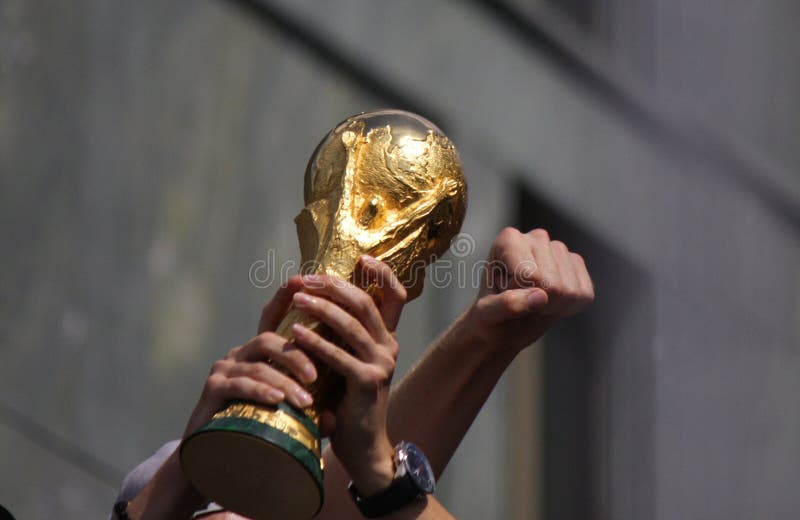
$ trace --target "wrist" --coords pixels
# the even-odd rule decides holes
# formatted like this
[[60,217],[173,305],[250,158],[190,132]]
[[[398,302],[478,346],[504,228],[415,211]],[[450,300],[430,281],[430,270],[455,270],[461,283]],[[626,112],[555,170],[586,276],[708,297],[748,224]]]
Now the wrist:
[[[353,482],[348,486],[348,490],[356,505],[363,515],[368,518],[382,517],[403,508],[407,508],[427,495],[435,491],[435,475],[429,462],[419,447],[411,442],[402,441],[394,448],[393,459],[396,469],[392,480],[388,487],[368,495]],[[409,514],[417,515],[408,509],[403,516],[410,518]]]
[[476,351],[486,356],[483,361],[497,361],[503,363],[510,363],[516,356],[520,352],[533,342],[527,338],[527,329],[517,330],[516,324],[510,321],[497,324],[488,322],[479,304],[481,297],[479,296],[456,321],[455,327],[459,329],[460,336],[459,343],[464,345],[472,351]]
[[127,514],[131,519],[148,518],[187,518],[207,501],[187,480],[181,468],[177,450],[171,454],[142,491],[127,504]]
[[353,483],[364,497],[372,496],[388,488],[391,484],[395,475],[394,450],[387,437],[374,448],[364,452],[365,456],[360,459],[357,464],[352,464],[348,471],[350,477]]

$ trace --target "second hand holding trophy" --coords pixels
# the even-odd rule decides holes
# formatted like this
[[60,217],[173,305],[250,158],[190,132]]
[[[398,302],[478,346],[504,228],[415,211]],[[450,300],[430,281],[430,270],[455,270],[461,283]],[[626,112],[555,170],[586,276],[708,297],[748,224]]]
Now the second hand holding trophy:
[[[425,266],[444,253],[461,226],[466,210],[466,185],[457,151],[449,139],[435,125],[415,114],[397,110],[383,110],[356,115],[339,124],[321,141],[311,157],[305,175],[304,208],[296,218],[302,261],[301,274],[324,274],[349,280],[360,255],[367,254],[388,264],[406,288],[410,300],[422,291]],[[188,479],[201,493],[230,510],[253,519],[310,519],[320,510],[323,501],[319,419],[323,409],[335,410],[344,389],[342,377],[325,367],[318,365],[319,379],[309,387],[315,404],[303,411],[284,403],[272,406],[241,402],[232,403],[184,441],[179,456]],[[341,339],[298,309],[291,308],[275,332],[292,341],[292,324],[301,323],[341,346]],[[380,287],[369,287],[368,292],[380,299]]]

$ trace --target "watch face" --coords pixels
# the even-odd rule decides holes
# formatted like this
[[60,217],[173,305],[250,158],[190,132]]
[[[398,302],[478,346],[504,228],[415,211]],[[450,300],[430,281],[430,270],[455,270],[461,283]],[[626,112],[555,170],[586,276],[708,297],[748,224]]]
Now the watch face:
[[435,488],[435,478],[431,466],[422,452],[417,446],[411,443],[406,443],[403,447],[406,454],[406,462],[408,471],[414,481],[420,490],[426,493],[433,493]]

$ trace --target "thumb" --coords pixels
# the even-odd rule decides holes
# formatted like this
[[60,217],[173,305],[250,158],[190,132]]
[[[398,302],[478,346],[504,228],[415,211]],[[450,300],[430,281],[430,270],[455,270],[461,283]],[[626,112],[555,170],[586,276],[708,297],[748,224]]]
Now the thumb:
[[547,294],[542,288],[527,289],[510,289],[497,294],[484,295],[476,304],[476,308],[485,318],[486,322],[495,324],[504,322],[508,320],[522,317],[533,313],[545,307],[550,299]]
[[274,331],[286,314],[292,301],[292,295],[302,289],[303,283],[301,277],[296,275],[291,277],[287,280],[286,284],[281,286],[270,301],[263,308],[258,327],[258,334],[269,331]]

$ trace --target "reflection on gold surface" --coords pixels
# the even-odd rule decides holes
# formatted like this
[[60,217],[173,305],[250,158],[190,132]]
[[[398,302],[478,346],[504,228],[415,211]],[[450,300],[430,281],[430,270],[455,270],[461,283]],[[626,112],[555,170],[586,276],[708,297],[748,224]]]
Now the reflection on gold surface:
[[466,187],[459,158],[454,146],[433,124],[413,114],[397,111],[381,111],[353,117],[338,126],[322,141],[309,162],[305,179],[305,207],[296,219],[303,263],[305,272],[325,273],[348,279],[360,254],[366,253],[390,265],[413,297],[421,291],[423,279],[422,267],[446,251],[453,236],[458,233],[466,210]]
[[[305,176],[304,207],[296,218],[304,274],[318,273],[350,280],[360,255],[368,254],[388,264],[406,288],[410,299],[421,293],[425,266],[447,250],[452,239],[459,231],[466,211],[467,190],[459,157],[453,144],[435,125],[417,115],[397,110],[384,110],[353,116],[334,128],[320,143],[309,161]],[[340,376],[318,364],[319,379],[309,388],[314,398],[314,405],[305,412],[316,424],[323,409],[335,409],[344,387]],[[299,322],[315,330],[334,343],[343,344],[333,332],[292,307],[276,331],[291,341],[291,325]],[[365,288],[378,300],[382,292],[381,287]]]

